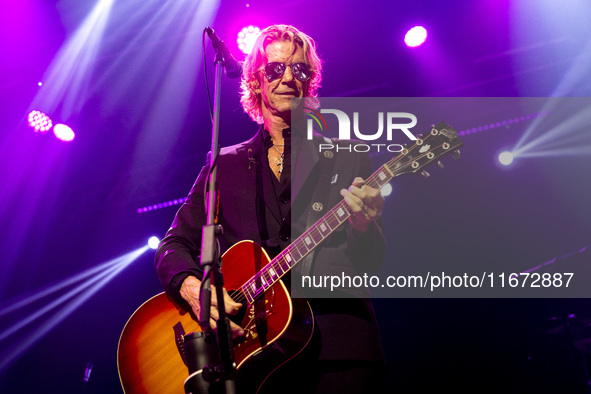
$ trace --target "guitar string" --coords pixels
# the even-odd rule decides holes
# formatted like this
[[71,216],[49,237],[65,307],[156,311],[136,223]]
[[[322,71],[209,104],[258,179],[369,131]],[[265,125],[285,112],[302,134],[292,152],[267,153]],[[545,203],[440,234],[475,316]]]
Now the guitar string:
[[[295,263],[290,266],[288,262],[288,268],[284,270],[281,264],[281,259],[285,260],[285,255],[289,253],[293,246],[295,247],[301,256],[296,262],[298,262],[316,247],[317,244],[321,242],[345,221],[351,214],[350,209],[342,201],[329,212],[331,215],[328,214],[324,216],[330,219],[338,209],[344,208],[349,214],[341,221],[324,237],[317,227],[322,220],[321,219],[301,236],[299,244],[297,241],[289,247],[283,252],[274,259],[257,274],[243,285],[236,300],[240,300],[238,302],[246,301],[246,297],[243,289],[247,289],[247,285],[254,285],[255,291],[251,298],[254,300],[264,292],[266,283],[264,273],[271,268],[276,269],[279,265],[284,273],[273,280],[273,274],[270,274],[269,278],[269,282],[273,282],[279,279],[295,265]],[[310,250],[301,241],[301,239],[305,239],[304,234],[311,236],[315,244]],[[408,167],[408,164],[420,159],[425,156],[428,152],[412,160],[410,160],[403,166],[399,168],[399,170]],[[386,164],[393,164],[407,155],[399,155]],[[365,183],[373,183],[375,180],[379,187],[380,186],[375,177],[371,176]],[[313,233],[314,231],[321,236],[320,241],[316,241]],[[262,278],[263,286],[257,286],[257,280]],[[415,145],[407,150],[410,152],[420,145]],[[302,254],[299,247],[306,249],[306,252]],[[376,176],[380,172],[376,171]],[[429,134],[425,139],[429,138]]]
[[[242,303],[247,301],[247,297],[245,294],[247,288],[254,284],[256,289],[254,294],[250,295],[254,302],[266,289],[265,286],[266,282],[275,282],[281,278],[309,253],[320,243],[340,226],[352,213],[347,205],[342,200],[309,229],[304,232],[296,241],[281,252],[273,259],[261,270],[243,284],[240,288],[236,290],[231,298],[236,302]],[[318,226],[325,218],[330,219],[340,209],[344,209],[349,214],[344,217],[342,222],[337,219],[338,223],[325,237],[319,232]],[[416,143],[408,149],[406,154],[400,154],[384,164],[392,174],[391,166],[404,158],[434,135],[430,133],[425,138],[421,138],[423,143],[419,144]],[[301,257],[292,265],[287,261],[288,267],[284,270],[281,264],[281,260],[286,260],[285,257],[295,246]],[[396,170],[399,172],[411,165],[414,161],[419,160],[430,152],[426,152],[410,160],[409,160]],[[268,281],[264,277],[264,273],[271,268],[277,273],[277,267],[281,267],[282,274],[274,279],[271,273]],[[381,186],[377,178],[380,171],[378,170],[366,180],[365,184],[377,184],[377,186]],[[307,246],[303,244],[304,234],[308,234],[315,243],[309,251]],[[312,233],[315,229],[321,237],[320,241],[316,242]],[[257,286],[256,283],[261,277],[264,282],[262,287]],[[303,246],[306,252],[302,254],[298,245]],[[439,149],[444,144],[442,144],[431,150]],[[397,176],[393,175],[390,180]],[[293,258],[290,254],[291,262]],[[237,292],[238,296],[234,296]]]
[[[242,302],[248,300],[244,293],[247,287],[254,284],[255,291],[251,298],[255,300],[266,290],[265,285],[267,281],[264,280],[264,273],[270,268],[276,269],[278,265],[284,273],[273,280],[272,273],[269,278],[269,282],[274,282],[282,277],[298,262],[304,257],[337,228],[351,215],[350,209],[342,201],[324,216],[330,218],[339,209],[344,208],[349,215],[342,219],[344,220],[338,223],[325,237],[317,230],[317,226],[322,220],[322,218],[313,226],[298,238],[301,242],[295,242],[283,251],[260,271],[243,285],[238,292],[237,302]],[[294,246],[301,256],[293,265],[288,264],[287,270],[281,266],[281,259],[285,260],[285,257]],[[305,239],[304,235],[308,234],[314,239],[312,232],[315,231],[322,236],[319,242],[314,241],[315,244],[309,251],[307,246],[303,244],[302,239]],[[399,161],[419,146],[419,144],[414,144],[405,155],[399,155],[384,165],[392,165]],[[411,160],[410,160],[397,170],[404,169],[414,161],[419,160],[429,153],[427,152]],[[376,171],[376,173],[369,177],[365,184],[375,182],[379,184],[376,179],[377,175],[380,171]],[[262,279],[264,283],[262,287],[257,286],[257,279]],[[303,255],[300,251],[300,246],[307,250]],[[422,140],[425,141],[433,135],[430,134]],[[435,147],[438,148],[443,145]]]
[[[256,280],[262,276],[264,279],[264,274],[269,268],[273,268],[277,273],[277,268],[280,267],[283,273],[275,278],[274,280],[271,274],[270,281],[277,280],[284,276],[292,267],[309,253],[313,248],[310,249],[306,246],[304,244],[302,240],[309,236],[314,240],[314,236],[313,231],[316,230],[318,235],[317,227],[322,220],[322,218],[307,230],[292,244],[285,249],[259,272],[242,286],[242,289],[248,289],[255,283],[255,292],[250,296],[254,300],[266,289],[256,286]],[[343,221],[338,221],[334,215],[337,210],[344,207],[342,206],[343,202],[341,202],[325,215],[326,219],[334,218],[338,223],[332,226],[330,233],[327,236],[339,227],[347,218],[347,216],[343,217]],[[300,257],[296,259],[296,263],[291,264],[287,261],[286,256],[289,255],[292,262],[294,260],[293,256],[292,249],[296,250]],[[287,268],[283,267],[282,262],[287,262]],[[240,301],[245,296],[241,293]],[[301,249],[307,250],[302,254]],[[331,227],[329,223],[326,224],[330,227]],[[246,293],[250,294],[250,290]],[[315,244],[320,243],[315,241]]]

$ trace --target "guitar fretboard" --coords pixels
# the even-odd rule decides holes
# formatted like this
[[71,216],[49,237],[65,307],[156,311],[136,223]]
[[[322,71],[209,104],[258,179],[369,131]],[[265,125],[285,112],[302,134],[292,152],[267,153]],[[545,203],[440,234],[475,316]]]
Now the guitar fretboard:
[[[352,214],[351,210],[344,201],[341,201],[301,235],[290,245],[281,252],[269,263],[243,285],[241,289],[248,303],[251,304],[255,299],[269,288],[297,264],[301,261],[349,218]],[[366,180],[366,184],[373,188],[380,189],[390,181],[394,175],[388,168],[387,163]]]
[[[243,285],[240,289],[249,305],[301,261],[348,219],[353,214],[344,200],[340,202],[280,253],[263,268]],[[406,148],[398,155],[383,165],[366,180],[365,184],[375,189],[381,189],[395,177],[405,173],[416,172],[450,151],[462,146],[455,131],[443,122],[423,139],[419,139],[412,147]]]

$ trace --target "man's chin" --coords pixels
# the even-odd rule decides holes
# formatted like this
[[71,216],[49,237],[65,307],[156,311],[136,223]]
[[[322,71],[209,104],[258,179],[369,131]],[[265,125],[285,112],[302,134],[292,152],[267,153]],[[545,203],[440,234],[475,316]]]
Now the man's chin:
[[291,100],[288,100],[284,103],[279,104],[276,109],[276,114],[283,117],[283,115],[287,115],[291,114],[292,107],[291,104]]

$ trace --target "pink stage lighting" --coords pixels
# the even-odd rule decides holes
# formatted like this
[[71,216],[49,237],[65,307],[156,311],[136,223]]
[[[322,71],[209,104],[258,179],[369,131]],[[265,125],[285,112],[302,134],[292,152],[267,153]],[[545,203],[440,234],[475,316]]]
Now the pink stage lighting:
[[54,128],[54,133],[57,138],[65,142],[69,142],[71,141],[75,138],[75,134],[73,130],[68,126],[64,124],[56,124]]
[[173,205],[175,206],[183,203],[189,199],[187,197],[183,197],[183,198],[171,200],[160,203],[154,204],[150,206],[148,206],[142,207],[137,209],[137,213],[139,214],[168,207]]
[[251,25],[242,29],[238,34],[237,42],[240,50],[246,54],[250,54],[253,48],[255,42],[257,38],[260,34],[260,28]]
[[49,116],[40,111],[34,110],[28,114],[28,125],[33,128],[37,132],[46,132],[51,129],[52,125],[52,121]]
[[415,26],[406,33],[404,40],[407,46],[412,47],[417,47],[423,44],[426,40],[427,36],[427,32],[425,28],[421,26]]

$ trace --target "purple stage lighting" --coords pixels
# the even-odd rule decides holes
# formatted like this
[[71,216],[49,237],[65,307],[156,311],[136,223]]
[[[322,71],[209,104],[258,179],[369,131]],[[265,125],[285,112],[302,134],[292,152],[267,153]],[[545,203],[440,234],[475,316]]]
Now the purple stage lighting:
[[252,51],[254,44],[257,38],[260,34],[260,28],[250,25],[252,26],[244,27],[238,34],[237,42],[240,49],[243,53],[248,54]]
[[404,40],[407,46],[412,47],[417,47],[423,44],[426,40],[427,36],[427,32],[425,28],[421,26],[415,26],[406,33]]
[[390,183],[388,183],[382,187],[381,191],[380,191],[383,197],[387,197],[388,196],[392,193],[393,189]]
[[74,131],[68,126],[64,124],[56,124],[54,128],[54,133],[57,138],[63,141],[68,142],[72,141],[74,139],[75,135]]
[[152,249],[154,250],[158,248],[160,241],[158,237],[154,236],[153,236],[149,238],[148,242],[148,246]]
[[32,110],[28,115],[28,125],[33,128],[37,132],[45,132],[52,128],[52,122],[49,116],[42,112],[37,110]]
[[141,207],[137,209],[137,213],[139,214],[168,207],[171,206],[175,206],[179,204],[182,204],[189,199],[186,197],[182,198],[171,200],[163,202],[149,206]]
[[514,157],[513,153],[508,151],[504,151],[499,155],[498,159],[500,163],[506,166],[510,165],[513,161]]

